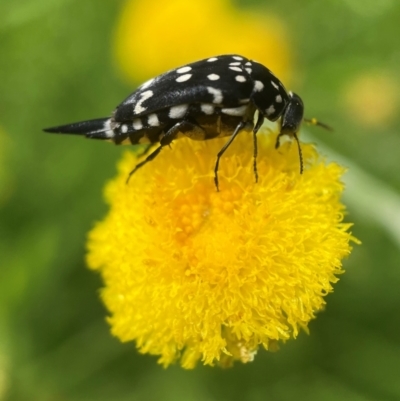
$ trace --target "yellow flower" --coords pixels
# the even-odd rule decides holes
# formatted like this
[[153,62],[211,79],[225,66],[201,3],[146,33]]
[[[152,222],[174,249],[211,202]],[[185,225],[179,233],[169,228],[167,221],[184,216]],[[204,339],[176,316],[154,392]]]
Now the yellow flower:
[[241,54],[251,59],[255,59],[265,65],[285,81],[289,78],[290,52],[283,23],[274,16],[252,12],[234,7],[229,0],[199,0],[195,1],[179,0],[126,0],[116,29],[114,49],[116,61],[124,76],[134,83],[140,82],[183,64],[219,54]]
[[345,169],[334,163],[325,164],[312,145],[302,144],[305,172],[300,176],[297,147],[285,142],[277,151],[274,147],[276,135],[258,134],[259,149],[258,162],[259,182],[255,184],[252,163],[252,137],[244,133],[238,136],[222,158],[219,171],[221,192],[217,192],[213,180],[213,168],[217,154],[227,138],[199,142],[179,138],[170,148],[165,148],[156,159],[138,170],[126,185],[127,175],[137,162],[136,156],[129,151],[121,162],[118,175],[106,188],[106,198],[111,208],[106,218],[93,229],[89,236],[87,261],[90,267],[101,272],[105,285],[101,295],[110,313],[109,321],[113,334],[123,341],[135,341],[140,352],[160,355],[159,362],[166,366],[178,360],[184,368],[193,368],[198,361],[211,365],[218,363],[227,367],[233,360],[250,361],[260,346],[269,349],[276,348],[277,342],[295,338],[324,305],[324,296],[329,293],[342,270],[340,260],[351,252],[350,241],[356,241],[348,231],[351,225],[343,222],[344,207],[339,200],[343,187],[340,178]]

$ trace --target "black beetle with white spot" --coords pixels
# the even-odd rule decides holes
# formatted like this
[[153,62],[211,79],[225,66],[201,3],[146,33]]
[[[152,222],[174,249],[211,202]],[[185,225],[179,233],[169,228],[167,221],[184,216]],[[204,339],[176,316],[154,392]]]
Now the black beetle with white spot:
[[[194,140],[206,140],[220,137],[231,136],[218,153],[214,172],[215,185],[219,191],[218,174],[219,161],[222,155],[241,131],[252,131],[254,140],[254,170],[256,181],[258,177],[256,160],[257,150],[257,140],[256,135],[265,118],[273,122],[280,119],[280,131],[275,145],[278,149],[281,135],[288,135],[297,141],[300,159],[300,174],[303,168],[300,145],[297,136],[303,117],[304,107],[301,98],[292,92],[288,92],[278,78],[267,68],[261,64],[238,55],[222,55],[202,60],[171,70],[144,83],[115,109],[110,118],[103,118],[74,123],[45,129],[46,132],[76,134],[96,139],[110,140],[117,144],[150,144],[159,143],[159,146],[131,171],[128,178],[141,167],[156,157],[164,147],[179,137],[187,136]],[[325,126],[314,119],[305,121]],[[257,110],[258,116],[255,125],[253,120]]]

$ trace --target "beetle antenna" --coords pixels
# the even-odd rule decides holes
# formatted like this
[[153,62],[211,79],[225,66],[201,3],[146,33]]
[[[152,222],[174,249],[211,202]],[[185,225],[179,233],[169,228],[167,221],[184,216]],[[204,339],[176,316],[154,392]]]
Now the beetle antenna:
[[296,134],[295,132],[293,135],[297,143],[298,147],[299,158],[300,164],[300,174],[304,173],[303,172],[303,159],[302,152],[299,140]]
[[312,119],[304,119],[304,123],[305,121],[307,124],[321,127],[329,131],[333,131],[333,128],[326,124],[319,121],[315,118],[310,118]]

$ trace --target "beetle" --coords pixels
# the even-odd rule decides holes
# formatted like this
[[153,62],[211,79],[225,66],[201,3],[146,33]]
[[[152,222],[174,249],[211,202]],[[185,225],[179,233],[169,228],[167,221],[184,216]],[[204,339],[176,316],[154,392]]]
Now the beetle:
[[[131,171],[127,180],[141,167],[155,158],[165,146],[170,145],[173,140],[186,135],[194,140],[207,140],[219,137],[230,137],[217,155],[214,171],[215,187],[219,191],[218,171],[220,159],[237,135],[242,131],[252,131],[254,146],[254,171],[256,183],[258,179],[256,158],[257,154],[257,134],[265,119],[273,122],[280,119],[280,128],[275,147],[279,148],[281,136],[286,135],[296,140],[298,147],[300,163],[300,174],[303,170],[303,161],[297,133],[303,120],[304,108],[303,102],[297,94],[287,91],[279,79],[264,65],[239,55],[232,54],[212,57],[191,63],[169,71],[144,83],[115,108],[110,117],[85,121],[44,129],[45,132],[83,135],[88,138],[110,140],[116,144],[148,144],[148,150],[155,142],[160,145]],[[305,121],[318,125],[325,126],[314,119]],[[257,120],[254,124],[255,111],[259,111]]]

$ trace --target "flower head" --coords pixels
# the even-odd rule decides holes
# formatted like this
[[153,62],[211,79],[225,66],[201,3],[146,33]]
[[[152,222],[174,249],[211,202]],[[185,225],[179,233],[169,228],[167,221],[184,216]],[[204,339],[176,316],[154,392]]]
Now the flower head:
[[297,147],[285,142],[277,151],[274,147],[276,135],[259,134],[258,183],[254,182],[252,140],[249,134],[244,133],[238,136],[222,158],[219,171],[221,192],[216,191],[213,181],[213,171],[216,155],[227,138],[198,142],[183,138],[174,142],[171,149],[165,148],[157,158],[140,169],[126,186],[127,175],[137,162],[135,154],[127,153],[121,162],[118,176],[106,187],[106,197],[110,207],[107,217],[94,228],[89,237],[88,265],[101,273],[105,286],[101,294],[110,313],[109,321],[113,334],[123,341],[135,341],[140,352],[159,355],[159,362],[166,366],[178,360],[184,368],[193,368],[196,363],[229,365],[235,360],[250,361],[260,346],[269,349],[276,348],[277,343],[297,336],[324,306],[324,299],[342,272],[341,261],[351,250],[349,243],[353,238],[348,231],[351,225],[343,222],[344,207],[339,200],[343,187],[340,178],[345,169],[334,163],[326,164],[312,145],[302,145],[306,171],[300,176]]

